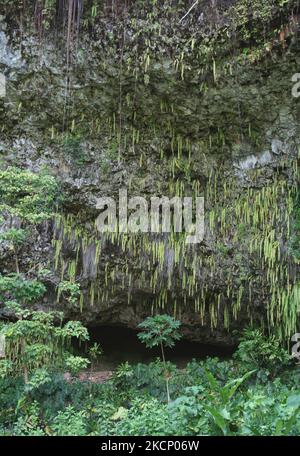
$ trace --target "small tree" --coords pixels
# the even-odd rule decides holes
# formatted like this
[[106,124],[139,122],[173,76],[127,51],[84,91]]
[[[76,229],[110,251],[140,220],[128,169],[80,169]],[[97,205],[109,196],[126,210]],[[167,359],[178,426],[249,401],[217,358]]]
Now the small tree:
[[[4,304],[4,308],[18,321],[15,323],[9,324],[2,328],[2,334],[6,339],[7,341],[18,338],[18,342],[14,349],[15,351],[14,356],[15,362],[17,359],[18,369],[20,366],[26,383],[28,380],[28,375],[29,353],[26,354],[26,340],[32,328],[30,330],[30,324],[26,320],[30,314],[30,310],[21,307],[26,303],[31,303],[41,298],[46,290],[45,286],[36,280],[27,280],[19,274],[11,274],[7,276],[0,275],[0,299]],[[36,352],[34,356],[39,356]],[[13,367],[17,370],[16,365]]]
[[82,370],[87,368],[90,363],[90,361],[86,358],[81,357],[68,354],[65,361],[66,366],[73,376],[76,376]]
[[95,368],[96,362],[99,357],[103,354],[103,350],[100,344],[99,344],[95,342],[88,350],[89,357],[91,361],[91,371]]
[[[18,253],[22,244],[24,244],[27,238],[30,239],[31,234],[36,233],[36,226],[40,223],[51,218],[55,205],[59,200],[59,187],[53,176],[48,175],[44,172],[34,173],[27,170],[23,170],[13,167],[9,167],[4,170],[0,170],[0,218],[10,220],[10,228],[0,235],[0,239],[6,241],[13,253],[15,260],[15,272],[19,275],[19,264]],[[18,220],[20,227],[16,229],[13,225],[13,219]],[[26,230],[22,227],[26,225]]]
[[29,379],[29,374],[34,373],[37,369],[46,368],[63,367],[66,357],[66,351],[70,347],[72,338],[76,338],[80,341],[87,341],[89,338],[87,329],[78,321],[70,321],[63,325],[58,323],[62,321],[63,316],[62,312],[51,312],[35,311],[28,308],[28,304],[40,301],[46,290],[45,286],[37,280],[29,280],[18,274],[12,274],[8,276],[0,276],[0,299],[4,304],[4,308],[14,321],[5,324],[1,327],[0,334],[5,337],[6,360],[0,361],[0,370],[5,374],[7,367],[11,365],[11,373],[17,376],[22,374],[26,384]]
[[176,341],[180,340],[181,336],[179,329],[181,322],[168,315],[157,315],[152,317],[148,317],[146,320],[139,324],[139,328],[143,330],[137,337],[145,344],[147,348],[152,348],[160,345],[164,370],[168,402],[170,402],[169,385],[169,376],[167,370],[165,355],[165,347],[173,348]]
[[87,329],[78,321],[70,321],[63,325],[56,325],[54,321],[63,316],[55,312],[31,311],[27,309],[22,309],[16,302],[11,302],[6,305],[13,312],[18,321],[4,324],[0,330],[0,334],[5,335],[5,343],[6,359],[0,362],[0,370],[2,364],[6,366],[9,361],[11,368],[7,374],[22,375],[26,384],[29,380],[29,374],[34,374],[41,369],[61,369],[66,367],[74,371],[82,368],[86,368],[89,363],[88,359],[72,356],[68,351],[73,337],[81,341],[87,341],[89,337]]
[[258,370],[265,369],[269,371],[271,377],[273,377],[280,372],[280,370],[287,366],[290,362],[291,358],[287,350],[281,345],[281,341],[274,335],[269,336],[265,335],[261,329],[257,328],[245,328],[240,338],[240,342],[237,350],[234,355],[234,358],[238,360],[245,369],[256,369]]
[[[47,369],[68,367],[72,372],[76,372],[90,363],[87,359],[73,356],[68,353],[72,339],[76,338],[80,341],[87,341],[89,338],[87,329],[78,321],[70,321],[62,325],[63,314],[58,312],[51,312],[35,311],[27,306],[33,303],[39,303],[46,291],[45,285],[38,280],[32,278],[32,270],[21,273],[19,269],[18,250],[27,237],[37,232],[37,225],[53,217],[54,206],[59,202],[59,187],[54,178],[45,172],[34,173],[16,168],[10,167],[4,170],[0,170],[0,216],[11,219],[18,218],[21,227],[26,225],[26,229],[11,228],[1,235],[1,239],[7,241],[15,257],[15,272],[4,276],[0,274],[0,304],[3,305],[8,315],[13,321],[0,326],[0,336],[5,339],[5,353],[6,359],[0,361],[0,376],[15,375],[23,375],[26,384],[32,387],[48,380]],[[79,285],[75,283],[63,282],[59,291],[67,294],[68,300],[72,305],[77,302],[79,293]]]
[[54,206],[57,201],[59,194],[59,187],[54,177],[47,174],[45,172],[35,173],[13,167],[9,167],[5,170],[0,170],[0,212],[8,214],[19,218],[22,222],[26,222],[32,225],[37,224],[51,218]]
[[58,303],[62,295],[66,298],[67,302],[73,307],[77,305],[80,295],[80,284],[76,282],[72,281],[63,281],[59,283],[58,287],[57,300]]

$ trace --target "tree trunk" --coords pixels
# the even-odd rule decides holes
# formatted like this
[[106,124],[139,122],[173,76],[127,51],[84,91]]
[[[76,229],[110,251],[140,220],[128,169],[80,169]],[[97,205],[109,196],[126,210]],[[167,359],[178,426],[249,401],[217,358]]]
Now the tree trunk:
[[164,372],[166,384],[167,398],[168,403],[169,403],[171,399],[170,400],[169,387],[169,380],[167,376],[167,373],[166,364],[164,350],[162,342],[161,343],[161,348],[162,358],[164,366]]

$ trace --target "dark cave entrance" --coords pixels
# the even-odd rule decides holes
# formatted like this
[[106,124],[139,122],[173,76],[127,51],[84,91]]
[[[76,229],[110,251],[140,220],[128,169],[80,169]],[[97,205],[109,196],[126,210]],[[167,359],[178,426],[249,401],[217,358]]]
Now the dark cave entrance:
[[[90,336],[90,345],[96,342],[100,344],[103,350],[103,354],[100,358],[98,364],[97,369],[102,370],[110,370],[114,369],[120,364],[126,361],[132,364],[141,362],[146,363],[153,361],[160,356],[160,352],[159,348],[149,350],[140,342],[137,336],[138,331],[118,326],[94,326],[88,328]],[[179,368],[183,368],[189,362],[194,358],[199,360],[208,357],[218,357],[222,359],[230,358],[235,351],[235,347],[225,347],[218,345],[213,345],[203,344],[183,339],[176,343],[175,349],[166,349],[166,359],[176,364]]]

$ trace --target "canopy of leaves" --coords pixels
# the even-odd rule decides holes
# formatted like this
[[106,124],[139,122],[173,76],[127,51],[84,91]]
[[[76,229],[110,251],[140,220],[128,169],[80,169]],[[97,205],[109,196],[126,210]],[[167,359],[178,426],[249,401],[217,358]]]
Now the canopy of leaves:
[[5,276],[0,275],[0,299],[4,300],[12,298],[17,300],[23,303],[28,302],[33,302],[42,297],[46,291],[46,287],[40,282],[36,280],[27,280],[21,276],[17,274],[12,274]]
[[139,339],[149,348],[157,346],[161,344],[168,347],[172,347],[175,345],[175,341],[180,340],[181,336],[179,329],[180,325],[181,325],[180,321],[176,320],[172,317],[167,315],[157,315],[153,317],[148,317],[146,320],[139,324],[139,327],[144,331],[138,335]]
[[17,245],[21,244],[25,241],[27,234],[26,230],[22,229],[11,228],[5,232],[0,234],[0,239],[4,240],[8,242],[13,245]]
[[44,173],[37,174],[27,170],[23,170],[13,167],[9,167],[5,170],[0,171],[0,212],[5,211],[20,218],[32,223],[38,223],[49,218],[52,214],[54,205],[58,196],[58,185],[55,178]]
[[254,369],[267,368],[271,372],[275,373],[284,367],[289,363],[290,359],[289,355],[276,336],[272,336],[268,337],[264,335],[261,329],[246,328],[241,337],[239,346],[234,356],[237,359],[248,369]]
[[0,376],[4,377],[9,374],[17,376],[26,368],[29,372],[33,372],[37,369],[45,368],[54,369],[60,368],[64,365],[74,373],[87,367],[88,361],[84,358],[73,356],[67,352],[73,338],[83,341],[89,340],[89,335],[87,330],[79,321],[70,321],[62,326],[57,324],[57,320],[60,316],[57,312],[29,311],[27,308],[26,315],[23,311],[22,318],[14,322],[10,322],[3,325],[0,329],[0,335],[5,336],[5,342],[6,359],[0,362],[0,370],[2,369]]

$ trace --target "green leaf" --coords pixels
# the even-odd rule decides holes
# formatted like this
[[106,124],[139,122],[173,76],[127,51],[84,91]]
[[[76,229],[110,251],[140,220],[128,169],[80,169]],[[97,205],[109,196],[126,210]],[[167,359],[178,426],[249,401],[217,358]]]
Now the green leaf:
[[128,414],[128,410],[127,409],[123,407],[119,407],[119,409],[112,415],[111,419],[114,421],[122,420],[122,419],[126,418]]
[[205,406],[205,407],[207,410],[212,416],[216,425],[220,428],[223,434],[223,435],[227,435],[227,425],[225,419],[222,415],[216,408],[209,406]]

